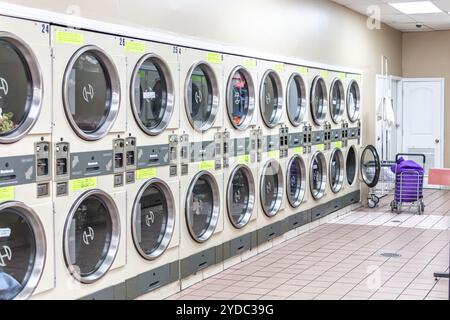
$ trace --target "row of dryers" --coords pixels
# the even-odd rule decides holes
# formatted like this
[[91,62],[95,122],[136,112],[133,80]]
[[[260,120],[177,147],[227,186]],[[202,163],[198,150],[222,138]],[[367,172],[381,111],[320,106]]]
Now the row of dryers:
[[257,250],[261,245],[359,200],[360,178],[370,186],[379,177],[379,159],[373,147],[361,149],[360,75],[333,72],[138,40],[0,16],[0,299],[34,298],[39,299],[117,298],[132,299],[146,295],[165,296],[189,284],[192,278],[234,256]]

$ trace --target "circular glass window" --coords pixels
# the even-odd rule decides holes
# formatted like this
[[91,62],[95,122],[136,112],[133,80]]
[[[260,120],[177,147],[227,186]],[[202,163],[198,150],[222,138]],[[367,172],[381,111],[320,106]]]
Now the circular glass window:
[[64,232],[64,251],[66,262],[71,273],[76,279],[83,283],[93,283],[105,275],[110,268],[116,256],[120,235],[118,208],[108,194],[98,190],[94,190],[85,194],[75,203],[74,208],[69,215],[66,224]]
[[347,110],[349,119],[351,122],[355,122],[359,120],[360,114],[360,91],[358,83],[354,80],[352,80],[350,84],[348,89],[347,100]]
[[371,188],[375,187],[378,183],[380,175],[381,168],[380,159],[377,151],[375,147],[370,145],[363,152],[361,159],[361,163],[360,167],[361,171],[361,175],[365,183]]
[[344,159],[342,151],[339,149],[335,149],[337,150],[334,150],[331,156],[330,167],[330,184],[331,188],[334,193],[338,193],[342,188],[343,187],[344,175]]
[[294,208],[298,208],[301,204],[304,198],[306,187],[306,180],[305,176],[306,170],[305,165],[301,157],[297,155],[292,158],[289,163],[288,168],[288,175],[287,179],[288,183],[288,198],[290,205]]
[[322,125],[326,119],[328,106],[328,100],[326,82],[322,77],[318,76],[313,81],[311,89],[311,112],[313,120],[316,125]]
[[306,91],[305,84],[302,77],[298,74],[294,74],[291,78],[288,83],[287,100],[288,116],[291,123],[295,126],[299,126],[304,119],[306,111]]
[[349,185],[353,185],[354,181],[355,182],[357,166],[356,161],[356,157],[355,148],[352,146],[349,150],[347,155],[346,166],[346,171],[347,181]]
[[250,124],[254,113],[255,105],[255,91],[252,78],[249,72],[244,67],[238,67],[232,71],[228,84],[227,93],[227,107],[230,120],[234,127],[241,130],[245,130]]
[[169,68],[165,62],[160,58],[152,54],[143,57],[138,63],[135,69],[132,84],[131,93],[131,100],[133,113],[137,122],[143,131],[150,135],[157,135],[167,128],[173,113],[174,107],[174,88],[172,79]]
[[30,48],[21,40],[10,33],[0,32],[0,143],[12,143],[17,141],[24,137],[31,129],[37,120],[40,112],[42,101],[42,80],[40,70],[35,57]]
[[261,94],[260,98],[261,112],[264,123],[270,128],[275,127],[279,122],[281,118],[282,108],[282,86],[281,81],[278,75],[275,71],[269,70],[264,76],[262,81],[261,88]]
[[337,124],[338,123],[342,120],[342,117],[344,113],[345,105],[345,93],[343,84],[341,80],[337,79],[335,80],[334,80],[331,86],[331,98],[330,111],[333,122]]
[[119,108],[120,92],[120,86],[117,71],[111,59],[100,48],[89,46],[81,49],[73,56],[67,68],[64,83],[64,104],[67,117],[77,135],[86,140],[97,140],[104,137],[109,131],[113,125],[117,116]]
[[44,266],[46,251],[46,242],[43,228],[35,212],[31,209],[20,203],[9,203],[0,204],[0,300],[25,299],[32,295],[41,277]]
[[265,166],[261,178],[261,202],[264,212],[268,217],[272,217],[276,215],[279,211],[281,207],[282,199],[284,190],[283,189],[284,182],[281,168],[278,162],[274,160],[270,160]]
[[310,180],[311,190],[313,197],[317,200],[321,199],[325,195],[327,179],[327,173],[326,160],[324,154],[318,151],[313,157],[311,162],[310,175]]
[[144,259],[152,260],[162,255],[167,248],[172,237],[175,223],[174,201],[173,196],[167,184],[161,180],[157,179],[152,179],[143,186],[138,194],[134,205],[132,221],[133,240],[138,251]]
[[214,232],[218,222],[219,214],[219,205],[220,197],[217,183],[213,175],[208,172],[199,172],[193,180],[190,186],[188,193],[186,205],[187,224],[191,235],[195,241],[202,243],[210,239]]
[[228,212],[230,220],[235,228],[243,228],[249,221],[253,212],[255,197],[255,185],[253,176],[250,170],[247,166],[241,165],[236,167],[231,175],[228,185]]
[[200,131],[207,131],[213,126],[218,112],[219,104],[218,82],[214,72],[210,65],[203,62],[201,62],[194,65],[191,69],[188,75],[186,84],[185,101],[189,122],[194,129]]

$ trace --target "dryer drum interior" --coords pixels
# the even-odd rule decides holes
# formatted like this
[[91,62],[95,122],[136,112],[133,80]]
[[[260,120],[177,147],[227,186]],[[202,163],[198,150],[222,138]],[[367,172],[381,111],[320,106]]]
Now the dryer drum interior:
[[118,115],[120,100],[120,83],[117,70],[111,58],[100,48],[93,46],[86,46],[77,51],[72,57],[67,67],[64,79],[63,92],[64,108],[68,119],[72,127],[78,136],[86,140],[97,140],[102,138],[108,134],[114,123]]
[[305,83],[302,77],[298,74],[293,74],[288,82],[287,101],[288,116],[292,125],[297,126],[301,124],[304,119],[306,112],[306,90]]
[[12,143],[17,141],[24,137],[32,128],[39,116],[42,104],[42,98],[43,88],[42,77],[39,65],[31,49],[21,39],[10,33],[4,32],[0,32],[0,143]]
[[346,176],[348,184],[352,186],[355,181],[357,172],[357,161],[356,156],[355,147],[352,146],[349,150],[347,155],[346,164]]
[[293,157],[290,161],[288,166],[287,179],[288,183],[287,187],[288,193],[287,191],[288,198],[290,205],[294,208],[298,208],[303,201],[305,195],[306,185],[306,168],[304,162],[301,157],[297,155]]
[[32,209],[21,203],[15,202],[8,202],[0,205],[0,300],[25,299],[31,296],[38,284],[44,268],[46,253],[46,239],[43,227],[37,215]]
[[150,135],[157,135],[167,128],[170,122],[174,109],[174,86],[172,77],[168,65],[159,57],[152,54],[148,54],[139,61],[134,71],[131,86],[131,101],[133,114],[138,124],[144,132]]
[[106,193],[100,190],[93,190],[84,194],[76,201],[67,218],[64,230],[64,254],[67,266],[71,274],[79,281],[83,283],[93,283],[105,275],[113,264],[117,252],[120,239],[120,221],[118,210],[112,198]]
[[321,199],[325,195],[327,179],[327,169],[326,160],[324,154],[318,151],[313,157],[311,161],[310,176],[310,183],[312,196],[317,200]]
[[322,125],[326,119],[328,107],[328,98],[326,82],[322,77],[318,76],[313,81],[311,89],[310,101],[311,107],[311,112],[313,120],[316,125]]
[[282,112],[283,95],[282,90],[282,84],[279,76],[275,71],[269,70],[264,76],[261,84],[260,103],[261,109],[261,113],[264,123],[270,128],[275,127],[279,122],[281,118]]
[[274,160],[270,160],[264,167],[261,178],[260,194],[261,198],[261,202],[264,213],[269,217],[273,217],[278,213],[281,208],[284,189],[284,180],[282,170],[280,164]]
[[233,171],[230,177],[228,184],[227,196],[228,196],[227,204],[228,208],[228,215],[233,226],[239,229],[245,227],[249,221],[252,215],[255,203],[255,182],[251,171],[246,165],[238,165]]
[[206,171],[202,171],[196,175],[192,181],[188,191],[186,202],[186,214],[187,226],[192,237],[196,241],[200,243],[205,242],[211,238],[217,226],[220,212],[220,197],[218,185],[216,180],[212,174]]
[[360,93],[360,89],[358,83],[354,80],[352,80],[348,88],[347,99],[347,111],[349,119],[352,122],[356,122],[360,117],[360,109],[361,105],[360,98],[361,100]]
[[141,189],[136,197],[133,210],[132,223],[132,231],[135,247],[144,259],[152,260],[162,255],[169,245],[173,234],[175,223],[175,216],[174,199],[171,191],[167,184],[159,179],[151,179]]
[[332,154],[331,156],[330,167],[330,184],[331,188],[334,193],[338,193],[342,189],[344,180],[344,157],[342,151],[339,149],[335,149]]
[[209,130],[214,124],[219,110],[219,91],[217,78],[211,66],[204,62],[199,62],[192,66],[188,74],[185,87],[185,103],[188,119],[191,125],[195,130],[203,132]]
[[335,79],[332,84],[331,87],[331,98],[330,109],[331,117],[334,123],[338,124],[342,119],[344,113],[345,107],[345,93],[344,86],[341,80],[337,79]]
[[227,105],[228,115],[231,122],[236,129],[243,130],[248,128],[252,121],[255,109],[255,87],[250,73],[243,67],[239,66],[232,71],[228,81],[227,94]]

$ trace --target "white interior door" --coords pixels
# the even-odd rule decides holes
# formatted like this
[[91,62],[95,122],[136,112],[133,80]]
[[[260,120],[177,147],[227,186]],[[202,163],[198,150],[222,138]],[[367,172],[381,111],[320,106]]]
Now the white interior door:
[[425,173],[428,177],[428,168],[440,168],[443,164],[443,154],[444,136],[443,132],[444,124],[444,79],[403,79],[403,152],[425,154],[427,158],[425,168]]

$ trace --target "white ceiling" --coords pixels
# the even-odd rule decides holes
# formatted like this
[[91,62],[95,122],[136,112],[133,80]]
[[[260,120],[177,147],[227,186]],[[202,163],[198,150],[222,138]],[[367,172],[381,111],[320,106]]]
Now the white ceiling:
[[[368,15],[367,10],[369,6],[374,5],[379,6],[381,14],[381,21],[396,29],[406,32],[418,32],[438,30],[450,30],[450,4],[450,0],[436,0],[432,1],[435,5],[443,11],[442,13],[422,14],[406,15],[395,9],[388,4],[394,2],[410,2],[416,0],[331,0],[364,15]],[[424,25],[420,29],[416,27],[418,22]]]

